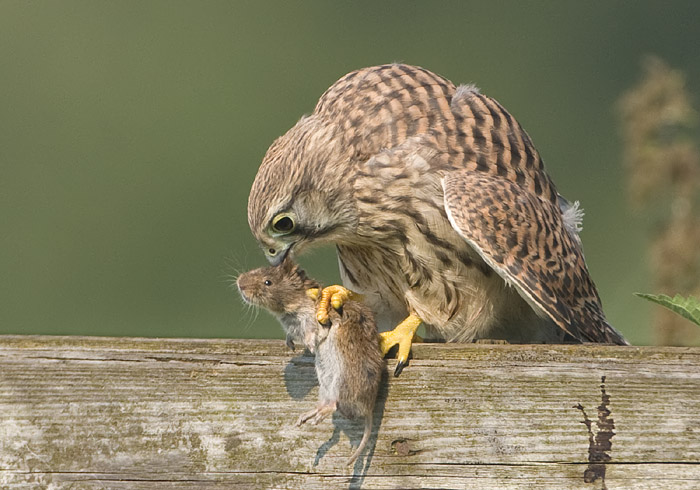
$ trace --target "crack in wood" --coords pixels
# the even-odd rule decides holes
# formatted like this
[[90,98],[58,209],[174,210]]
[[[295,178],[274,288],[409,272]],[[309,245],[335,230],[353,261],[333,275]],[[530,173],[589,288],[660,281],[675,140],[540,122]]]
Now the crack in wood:
[[605,482],[606,468],[606,464],[611,462],[611,457],[609,453],[612,447],[612,438],[615,434],[614,430],[615,426],[609,407],[610,403],[610,396],[606,391],[605,386],[606,376],[602,376],[600,388],[601,392],[601,403],[598,407],[597,431],[594,435],[592,428],[592,422],[588,416],[584,408],[580,403],[573,407],[582,412],[584,419],[582,422],[586,427],[589,435],[589,447],[588,466],[584,472],[584,482],[591,483],[601,480],[601,490],[608,490]]
[[266,366],[270,365],[270,361],[229,361],[221,359],[167,356],[157,356],[150,355],[140,358],[126,358],[104,357],[78,357],[56,356],[28,356],[29,359],[62,362],[70,361],[75,362],[98,363],[112,362],[125,363],[135,363],[164,362],[218,365],[227,365],[240,367],[251,366]]

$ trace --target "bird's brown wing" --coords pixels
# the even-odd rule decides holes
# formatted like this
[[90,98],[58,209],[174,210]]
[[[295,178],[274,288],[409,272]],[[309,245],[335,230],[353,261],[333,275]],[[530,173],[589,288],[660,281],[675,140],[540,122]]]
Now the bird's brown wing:
[[511,181],[477,172],[453,171],[443,178],[445,208],[452,226],[508,284],[516,287],[522,297],[537,310],[543,312],[565,331],[580,341],[626,344],[625,340],[605,319],[596,289],[589,276],[581,248],[567,230],[560,211],[552,203],[543,200]]

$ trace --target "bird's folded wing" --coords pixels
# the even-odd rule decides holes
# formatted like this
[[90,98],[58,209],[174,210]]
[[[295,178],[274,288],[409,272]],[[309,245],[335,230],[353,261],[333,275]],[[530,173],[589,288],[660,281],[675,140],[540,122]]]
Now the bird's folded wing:
[[443,183],[445,206],[450,222],[455,229],[507,283],[517,288],[520,295],[539,313],[547,316],[573,337],[581,341],[625,343],[624,339],[605,321],[597,291],[589,276],[581,248],[564,225],[561,213],[552,203],[543,200],[513,182],[479,172],[454,171],[444,176]]

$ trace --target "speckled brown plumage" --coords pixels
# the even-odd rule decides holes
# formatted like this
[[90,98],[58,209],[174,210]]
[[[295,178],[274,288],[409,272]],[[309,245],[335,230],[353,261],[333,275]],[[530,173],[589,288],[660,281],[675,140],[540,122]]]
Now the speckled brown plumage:
[[[272,263],[313,243],[336,243],[344,285],[364,294],[383,328],[399,322],[410,311],[418,315],[432,333],[449,340],[467,341],[479,338],[503,338],[512,342],[561,342],[567,334],[580,341],[625,343],[621,336],[606,323],[598,296],[586,268],[574,223],[563,215],[571,207],[557,192],[536,149],[516,120],[497,102],[470,86],[456,86],[442,77],[418,67],[395,64],[362,69],[344,76],[322,95],[313,113],[302,120],[271,146],[259,170],[249,197],[249,225]],[[274,230],[274,220],[288,214],[294,225],[291,231]]]
[[460,171],[446,176],[443,182],[446,209],[451,223],[465,239],[504,280],[514,283],[534,305],[543,309],[563,329],[575,338],[593,341],[619,342],[620,336],[607,323],[600,307],[600,298],[589,276],[582,251],[565,227],[559,208],[508,181],[472,172]]

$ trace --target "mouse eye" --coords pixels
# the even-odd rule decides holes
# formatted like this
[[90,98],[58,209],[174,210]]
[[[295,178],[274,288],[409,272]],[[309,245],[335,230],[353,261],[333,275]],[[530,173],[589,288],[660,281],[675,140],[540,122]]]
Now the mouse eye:
[[269,280],[265,280],[264,283],[265,286],[271,286],[272,284],[273,283]]

